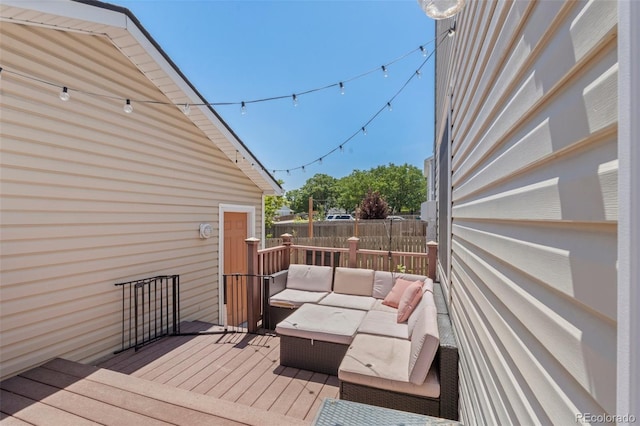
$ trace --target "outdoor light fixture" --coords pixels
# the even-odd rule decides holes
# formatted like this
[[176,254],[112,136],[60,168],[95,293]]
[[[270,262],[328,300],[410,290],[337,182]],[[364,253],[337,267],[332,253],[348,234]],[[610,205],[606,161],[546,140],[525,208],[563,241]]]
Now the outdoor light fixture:
[[200,238],[203,239],[207,239],[211,237],[213,233],[213,229],[211,225],[209,224],[203,224],[205,223],[201,224],[200,225],[199,229],[200,233]]
[[460,12],[465,5],[465,0],[417,0],[426,15],[433,19],[438,20],[449,18]]
[[70,95],[67,87],[63,87],[62,91],[60,92],[59,97],[61,100],[65,102],[69,100],[70,99]]

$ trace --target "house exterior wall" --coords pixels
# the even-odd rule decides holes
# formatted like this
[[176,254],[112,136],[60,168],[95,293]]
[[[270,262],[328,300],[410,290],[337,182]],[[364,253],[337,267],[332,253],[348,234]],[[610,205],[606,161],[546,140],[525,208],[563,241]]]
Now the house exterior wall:
[[[58,98],[59,88],[9,73],[2,72],[1,113],[1,267],[0,286],[1,373],[3,378],[58,356],[86,363],[109,354],[120,345],[122,298],[114,283],[166,274],[181,275],[181,319],[218,322],[219,230],[219,204],[255,207],[255,231],[262,234],[262,191],[175,106],[137,103],[134,99],[151,99],[166,102],[166,98],[106,37],[3,22],[0,27],[1,60],[3,68],[87,92],[133,99],[134,113],[124,114],[122,101],[71,91],[71,101],[63,102]],[[210,239],[199,239],[199,223],[210,223],[215,231]]]
[[[461,419],[466,424],[567,424],[580,422],[580,413],[616,415],[617,221],[618,217],[617,4],[609,1],[501,2],[470,1],[457,17],[437,23],[436,33],[443,34],[456,18],[456,36],[446,39],[436,53],[436,141],[447,144],[446,129],[449,117],[451,150],[434,150],[451,154],[451,170],[446,171],[451,187],[451,213],[450,234],[437,236],[441,243],[450,236],[450,269],[441,264],[438,271],[450,297],[453,322],[460,347]],[[446,159],[436,159],[437,168],[447,164]]]

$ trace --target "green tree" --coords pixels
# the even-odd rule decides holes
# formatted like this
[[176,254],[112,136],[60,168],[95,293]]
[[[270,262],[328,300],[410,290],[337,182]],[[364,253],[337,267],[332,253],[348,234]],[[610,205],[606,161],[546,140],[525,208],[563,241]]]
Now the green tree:
[[[270,229],[273,225],[275,217],[277,211],[286,204],[286,200],[284,196],[272,195],[266,195],[264,199],[264,203],[265,229]],[[278,183],[282,186],[284,182],[282,180],[278,180]]]
[[375,183],[373,180],[373,176],[368,172],[355,169],[351,174],[340,179],[337,184],[338,191],[337,206],[347,211],[351,211],[362,202],[369,189],[375,189]]
[[419,168],[406,164],[399,166],[390,163],[388,166],[378,166],[367,171],[355,170],[349,175],[339,180],[337,186],[339,190],[338,205],[343,208],[351,210],[362,202],[369,190],[377,191],[383,199],[387,201],[389,208],[392,212],[413,211],[419,210],[422,202],[426,200],[426,184],[424,176]]
[[380,188],[374,188],[379,191],[382,197],[387,201],[392,212],[396,212],[407,211],[411,212],[418,211],[422,202],[426,201],[426,181],[421,170],[414,166],[406,164],[398,166],[393,164],[378,167],[372,170],[373,173],[381,184]]
[[337,183],[337,179],[325,174],[316,174],[308,179],[302,187],[296,190],[288,191],[286,195],[292,209],[297,212],[308,211],[308,201],[309,197],[313,197],[314,202],[313,209],[324,213],[328,209],[336,206],[338,194]]

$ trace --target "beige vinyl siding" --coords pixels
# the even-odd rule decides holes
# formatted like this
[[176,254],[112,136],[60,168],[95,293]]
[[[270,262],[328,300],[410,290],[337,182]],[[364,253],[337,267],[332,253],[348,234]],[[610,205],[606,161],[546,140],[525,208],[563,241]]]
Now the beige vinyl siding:
[[[57,356],[80,361],[91,361],[112,352],[120,344],[121,322],[121,299],[114,283],[163,274],[180,274],[182,319],[218,322],[218,208],[221,203],[255,207],[255,229],[260,232],[262,220],[262,191],[175,106],[135,103],[136,99],[168,100],[106,37],[68,32],[4,22],[0,26],[0,44],[2,67],[83,91],[133,99],[134,113],[125,115],[122,101],[71,91],[71,101],[63,102],[58,98],[59,88],[2,72],[1,123],[1,297],[2,378]],[[210,223],[214,228],[213,238],[200,240],[198,228],[200,223]]]
[[[617,133],[617,11],[615,2],[472,2],[458,15],[456,36],[446,40],[437,54],[437,129],[441,129],[449,114],[447,96],[452,90],[452,211],[451,276],[442,276],[450,290],[454,324],[461,349],[461,414],[464,424],[574,424],[578,413],[615,414],[616,377],[617,179],[618,166]],[[451,25],[451,19],[437,23],[438,34]]]

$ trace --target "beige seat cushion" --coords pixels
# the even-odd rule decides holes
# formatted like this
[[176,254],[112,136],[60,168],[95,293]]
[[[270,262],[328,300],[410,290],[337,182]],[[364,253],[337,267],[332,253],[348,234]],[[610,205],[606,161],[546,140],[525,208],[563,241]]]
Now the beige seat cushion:
[[375,335],[391,337],[408,340],[410,335],[409,328],[407,323],[399,323],[396,321],[397,315],[393,312],[388,312],[371,310],[366,315],[358,329],[358,333],[365,333]]
[[389,306],[385,305],[382,304],[383,300],[381,299],[376,299],[376,300],[370,310],[381,311],[386,312],[393,313],[397,315],[397,309]]
[[339,368],[338,376],[340,380],[372,387],[384,389],[391,391],[436,398],[440,396],[440,384],[434,368],[420,386],[410,382],[407,367],[409,361],[411,348],[411,342],[406,340],[382,336],[378,336],[358,333],[352,342]]
[[370,296],[361,296],[335,293],[335,292],[329,294],[318,303],[321,305],[326,305],[368,311],[372,307],[376,300],[376,299]]
[[433,293],[433,281],[425,276],[412,274],[399,273],[384,271],[375,271],[373,289],[372,295],[377,299],[384,299],[393,287],[397,278],[401,278],[408,281],[415,281],[417,280],[424,281],[423,287]]
[[269,300],[269,304],[272,306],[288,308],[297,308],[306,303],[318,303],[330,293],[324,292],[319,292],[307,291],[292,289],[286,289],[272,296]]
[[411,352],[408,367],[409,381],[417,385],[422,384],[425,380],[439,346],[439,334],[437,320],[437,311],[434,300],[433,293],[426,291],[416,313],[417,315],[416,322],[410,335]]
[[333,269],[329,266],[303,265],[295,264],[291,264],[288,269],[286,287],[287,289],[291,289],[320,292],[330,292],[333,275]]
[[314,304],[305,304],[284,320],[277,324],[276,329],[277,334],[308,339],[337,343],[347,345],[351,343],[356,333],[357,329],[366,313],[365,311],[318,305]]
[[335,271],[333,290],[336,293],[364,296],[372,296],[373,288],[374,274],[374,270],[351,268],[337,267]]

